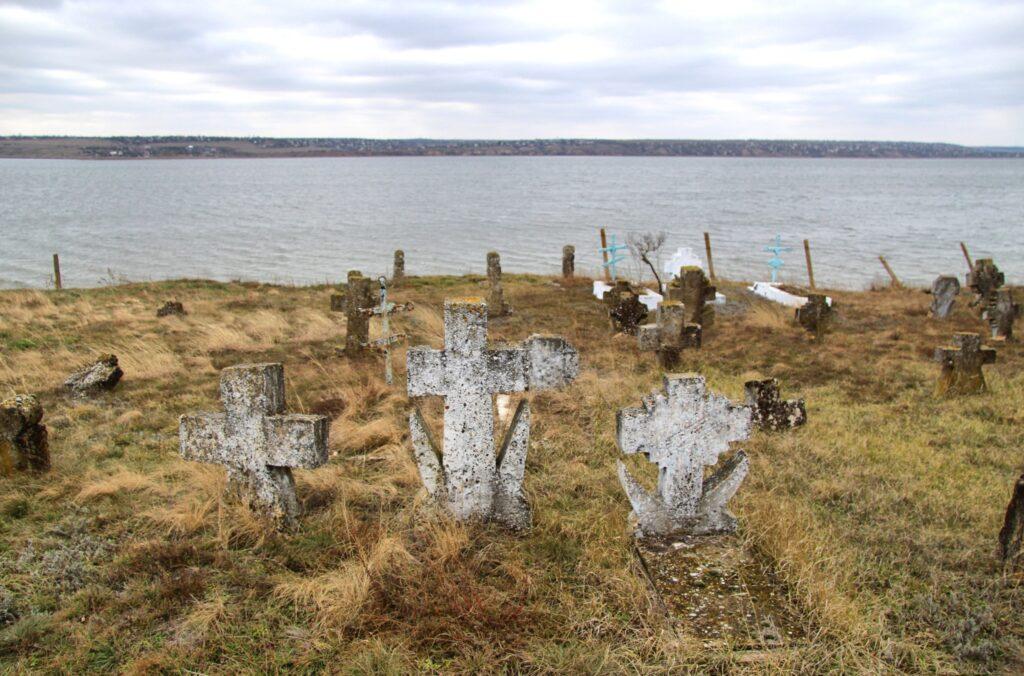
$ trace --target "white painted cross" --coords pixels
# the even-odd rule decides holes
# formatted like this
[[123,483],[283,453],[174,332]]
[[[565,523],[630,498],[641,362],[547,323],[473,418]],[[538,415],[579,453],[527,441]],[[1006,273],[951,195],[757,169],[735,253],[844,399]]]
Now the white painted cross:
[[253,508],[288,526],[293,526],[300,512],[291,467],[316,468],[326,463],[329,420],[323,415],[285,415],[284,370],[280,363],[236,365],[221,372],[220,391],[225,413],[202,413],[181,416],[179,425],[180,453],[184,459],[226,466],[229,485]]
[[731,442],[748,438],[751,425],[751,412],[749,408],[731,403],[726,397],[707,392],[704,377],[693,374],[671,374],[664,377],[664,393],[655,392],[645,399],[642,407],[621,409],[617,418],[617,442],[625,454],[642,453],[659,466],[658,496],[651,495],[629,474],[624,463],[618,462],[619,478],[629,498],[643,535],[666,536],[681,533],[696,535],[732,531],[737,523],[726,507],[748,471],[748,459],[740,450],[712,476],[704,480],[704,467],[717,464],[719,455],[727,451]]
[[511,528],[522,529],[530,526],[530,511],[522,489],[530,425],[530,407],[525,400],[520,403],[499,453],[495,452],[492,395],[558,387],[571,383],[578,373],[578,353],[561,337],[533,335],[521,345],[487,348],[488,305],[479,298],[445,300],[445,348],[440,351],[423,346],[410,348],[407,355],[409,397],[445,396],[443,451],[433,441],[418,409],[410,414],[411,436],[422,479],[428,492],[460,519],[494,519]]

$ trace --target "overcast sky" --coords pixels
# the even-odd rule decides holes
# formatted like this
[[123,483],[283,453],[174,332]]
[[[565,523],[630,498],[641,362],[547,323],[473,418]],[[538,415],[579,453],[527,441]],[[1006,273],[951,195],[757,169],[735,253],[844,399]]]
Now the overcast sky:
[[945,141],[970,144],[1024,145],[1024,0],[852,2],[751,0],[577,2],[572,0],[415,2],[307,0],[256,3],[234,0],[0,0],[0,134],[182,134],[481,138],[588,137],[638,138],[822,138]]

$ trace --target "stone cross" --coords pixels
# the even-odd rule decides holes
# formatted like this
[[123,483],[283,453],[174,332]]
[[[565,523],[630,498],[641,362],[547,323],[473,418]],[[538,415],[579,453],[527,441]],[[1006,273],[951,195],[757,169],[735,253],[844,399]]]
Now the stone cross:
[[1021,315],[1021,306],[1014,301],[1011,290],[1007,288],[996,289],[983,312],[983,317],[989,325],[990,333],[992,339],[1001,341],[1013,339],[1013,328],[1015,320]]
[[511,308],[505,303],[502,285],[502,273],[499,252],[492,251],[487,254],[487,272],[490,288],[487,306],[491,317],[499,317],[507,315],[511,312]]
[[808,331],[820,336],[828,330],[833,316],[833,308],[828,302],[826,296],[819,294],[809,294],[805,304],[796,309],[795,314],[797,322]]
[[530,406],[526,400],[521,401],[502,445],[496,455],[492,395],[560,387],[572,382],[578,373],[578,353],[563,338],[534,335],[519,345],[487,347],[488,308],[481,298],[445,300],[445,330],[444,349],[439,351],[423,346],[410,348],[407,355],[409,397],[441,396],[445,398],[443,448],[434,442],[418,409],[409,414],[410,432],[422,480],[429,494],[446,506],[457,519],[493,519],[513,529],[529,528],[530,510],[522,488],[530,427]]
[[369,344],[369,322],[374,304],[374,296],[372,286],[372,280],[363,276],[361,272],[353,270],[348,272],[347,281],[342,294],[331,295],[331,310],[344,312],[346,317],[346,339],[345,352],[351,355],[361,353]]
[[671,370],[677,368],[681,351],[688,348],[701,348],[702,325],[686,322],[686,309],[682,302],[671,300],[666,300],[658,305],[656,323],[640,326],[638,330],[638,347],[642,350],[655,351],[661,368]]
[[317,468],[328,460],[328,417],[321,415],[285,415],[284,369],[281,363],[237,365],[221,371],[220,391],[225,413],[203,413],[181,416],[179,425],[180,455],[187,460],[219,464],[226,467],[229,488],[253,509],[288,527],[294,526],[300,511],[291,468]]
[[793,428],[804,425],[807,420],[805,404],[803,399],[789,400],[782,400],[779,391],[778,379],[771,378],[762,380],[753,380],[745,382],[746,403],[751,408],[752,416],[752,423],[755,428],[776,431]]
[[624,463],[618,462],[618,474],[639,523],[640,534],[645,536],[696,535],[734,531],[737,522],[727,509],[727,503],[735,493],[747,472],[749,464],[745,454],[740,450],[708,478],[704,480],[704,468],[716,464],[731,442],[747,439],[751,428],[751,412],[749,408],[731,403],[726,397],[707,392],[704,377],[694,374],[671,374],[664,377],[664,393],[656,391],[646,398],[641,407],[620,409],[617,419],[617,443],[625,454],[641,453],[658,466],[658,495],[650,495],[629,473]]
[[1005,282],[1005,276],[994,263],[992,259],[976,259],[966,280],[967,285],[976,295],[975,303],[987,301]]
[[570,280],[574,277],[575,259],[575,248],[571,245],[567,245],[563,247],[562,254],[562,275],[564,279]]
[[669,299],[681,301],[686,309],[686,322],[700,324],[705,331],[709,330],[713,324],[715,315],[714,308],[707,305],[716,298],[717,290],[710,283],[702,268],[698,266],[683,266],[676,277],[668,284],[667,293]]
[[981,347],[981,336],[975,333],[959,332],[953,335],[952,345],[936,348],[934,358],[943,366],[937,388],[938,394],[971,394],[985,391],[987,388],[981,366],[996,362],[996,352],[993,348]]
[[399,284],[405,279],[405,258],[403,250],[399,249],[394,251],[393,265],[392,284],[395,285]]
[[50,469],[51,462],[48,444],[48,434],[46,426],[41,424],[43,409],[34,395],[19,394],[0,402],[0,476],[10,475],[14,470],[46,471]]
[[648,316],[648,309],[640,300],[640,293],[626,280],[618,280],[611,289],[605,292],[603,301],[607,307],[609,316],[613,330],[631,335],[636,334],[640,323]]
[[932,299],[930,309],[932,317],[943,319],[948,317],[951,312],[960,291],[960,285],[958,279],[954,276],[943,275],[936,278],[932,285]]

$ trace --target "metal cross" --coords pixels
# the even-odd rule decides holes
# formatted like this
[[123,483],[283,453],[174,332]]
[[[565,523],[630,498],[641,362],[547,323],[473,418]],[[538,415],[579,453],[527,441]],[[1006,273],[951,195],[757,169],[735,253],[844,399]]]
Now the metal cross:
[[365,345],[379,350],[383,353],[385,365],[385,380],[388,385],[393,384],[393,372],[391,358],[390,346],[401,341],[405,338],[405,334],[390,334],[390,315],[396,312],[412,310],[414,305],[410,302],[403,305],[397,305],[387,300],[387,286],[385,277],[381,276],[378,280],[380,287],[380,304],[375,308],[362,310],[364,313],[381,316],[382,322],[382,337]]
[[625,245],[616,244],[616,235],[611,234],[611,244],[606,247],[599,248],[599,252],[611,254],[609,259],[601,265],[608,268],[612,282],[614,283],[617,277],[616,272],[616,265],[627,258],[618,254],[618,252],[629,247]]
[[780,253],[792,251],[792,247],[784,247],[781,243],[781,235],[777,234],[775,240],[775,244],[764,248],[765,251],[773,253],[773,257],[769,260],[768,264],[771,269],[771,283],[777,282],[778,271],[783,267],[784,263],[780,256]]

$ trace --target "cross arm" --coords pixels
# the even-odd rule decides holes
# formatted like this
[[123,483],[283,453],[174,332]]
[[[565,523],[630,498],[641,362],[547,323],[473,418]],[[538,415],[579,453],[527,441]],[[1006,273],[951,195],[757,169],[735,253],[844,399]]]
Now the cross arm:
[[266,433],[267,449],[266,465],[276,467],[295,467],[311,469],[324,465],[328,458],[328,439],[329,419],[323,415],[311,415],[292,414],[266,417],[264,425]]
[[408,396],[413,397],[433,395],[442,396],[446,395],[445,382],[446,359],[443,352],[424,346],[417,346],[409,349],[407,353],[407,390]]
[[616,421],[616,440],[623,453],[632,454],[639,452],[648,453],[648,430],[650,422],[651,412],[646,406],[620,409],[617,414]]
[[221,464],[225,464],[228,460],[224,442],[224,433],[226,418],[225,414],[213,413],[198,413],[200,414],[182,415],[179,419],[179,453],[186,460]]

